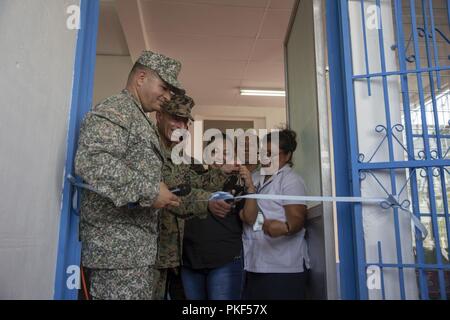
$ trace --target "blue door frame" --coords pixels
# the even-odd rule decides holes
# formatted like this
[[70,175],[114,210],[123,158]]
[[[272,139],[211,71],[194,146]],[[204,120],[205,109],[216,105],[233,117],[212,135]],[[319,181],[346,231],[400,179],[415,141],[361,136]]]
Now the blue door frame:
[[[90,110],[92,99],[99,12],[99,0],[80,0],[81,24],[77,39],[72,102],[69,125],[67,158],[65,168],[66,176],[74,171],[73,165],[77,144],[80,124],[86,112]],[[346,114],[345,85],[343,69],[344,63],[342,49],[340,10],[340,2],[335,0],[327,0],[326,7],[328,43],[328,51],[334,53],[329,56],[331,95],[333,110],[332,114],[335,156],[336,184],[337,195],[345,196],[351,194],[351,183],[348,154],[348,125],[346,125]],[[67,272],[68,266],[80,266],[81,246],[78,236],[79,218],[73,207],[73,200],[74,186],[66,179],[64,184],[55,283],[55,299],[61,299],[74,300],[78,299],[78,291],[69,289],[66,283],[69,276]],[[351,205],[346,203],[337,203],[340,262],[339,268],[341,299],[358,299],[358,291],[354,242],[354,224]]]
[[[333,137],[336,192],[337,196],[347,196],[352,195],[352,188],[351,165],[349,156],[350,150],[351,137],[348,132],[349,128],[348,121],[346,116],[348,113],[347,108],[348,104],[346,92],[347,92],[344,66],[351,66],[344,55],[342,46],[344,42],[342,29],[341,10],[341,2],[334,0],[327,0],[326,4],[327,36],[328,41],[329,63],[330,92],[332,108]],[[342,299],[359,299],[358,287],[357,266],[355,241],[355,225],[352,204],[340,202],[336,204],[337,210],[339,249],[339,273],[340,293]]]
[[[86,112],[90,110],[92,101],[97,39],[99,12],[99,0],[80,0],[80,27],[77,38],[72,98],[68,132],[67,155],[65,167],[65,176],[73,173],[74,169],[73,165],[77,144],[80,124]],[[66,178],[64,182],[57,259],[54,299],[61,300],[74,300],[78,299],[78,290],[70,289],[67,285],[68,277],[72,274],[68,274],[68,267],[73,266],[77,267],[80,265],[81,251],[81,245],[79,241],[79,218],[76,211],[73,208],[73,198],[74,188]]]

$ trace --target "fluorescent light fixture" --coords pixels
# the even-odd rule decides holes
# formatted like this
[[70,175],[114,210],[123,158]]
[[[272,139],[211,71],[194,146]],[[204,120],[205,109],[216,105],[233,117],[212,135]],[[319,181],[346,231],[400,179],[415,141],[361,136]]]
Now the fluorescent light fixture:
[[247,89],[240,89],[240,94],[243,96],[258,96],[277,97],[284,97],[286,96],[286,92],[282,90],[265,90]]

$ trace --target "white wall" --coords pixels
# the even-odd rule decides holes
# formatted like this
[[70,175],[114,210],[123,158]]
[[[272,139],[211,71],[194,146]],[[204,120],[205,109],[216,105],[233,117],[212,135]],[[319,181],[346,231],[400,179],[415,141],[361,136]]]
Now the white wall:
[[271,130],[286,124],[286,108],[254,107],[244,107],[222,106],[194,106],[193,112],[195,119],[202,120],[255,120],[255,129],[266,128]]
[[[254,107],[244,107],[222,106],[194,106],[193,113],[196,123],[190,127],[190,131],[192,138],[195,142],[192,146],[195,158],[201,158],[203,145],[202,141],[203,125],[203,120],[243,120],[254,121],[255,125],[255,129],[275,129],[286,125],[286,108]],[[198,129],[194,129],[195,126]]]
[[130,56],[115,56],[97,55],[96,60],[96,65],[94,85],[94,93],[93,102],[95,106],[104,99],[110,96],[118,93],[125,88],[128,76],[132,68],[133,64]]
[[78,5],[80,0],[1,0],[0,5],[0,91],[0,294],[0,299],[49,299],[53,298],[64,164],[65,164],[68,120],[71,96],[75,47],[77,31],[67,30],[66,25],[66,8],[70,5]]

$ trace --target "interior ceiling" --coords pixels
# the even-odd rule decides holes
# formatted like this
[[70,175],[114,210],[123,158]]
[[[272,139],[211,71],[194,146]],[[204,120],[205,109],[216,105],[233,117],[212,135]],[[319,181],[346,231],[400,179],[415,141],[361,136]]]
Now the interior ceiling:
[[130,55],[135,62],[142,50],[146,49],[165,54],[181,61],[183,65],[180,79],[188,94],[192,96],[198,105],[211,106],[240,106],[285,107],[285,97],[241,97],[238,88],[271,89],[285,89],[284,68],[284,51],[283,46],[295,0],[102,0],[99,32],[98,55]]

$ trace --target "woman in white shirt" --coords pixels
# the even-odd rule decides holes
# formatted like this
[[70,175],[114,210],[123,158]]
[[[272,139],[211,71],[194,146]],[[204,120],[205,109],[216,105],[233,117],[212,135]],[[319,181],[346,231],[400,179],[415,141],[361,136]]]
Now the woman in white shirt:
[[[243,240],[244,250],[244,268],[246,272],[246,277],[244,287],[243,298],[249,300],[290,300],[305,299],[306,274],[309,262],[304,226],[308,209],[303,201],[266,200],[253,200],[247,199],[240,216],[244,224]],[[249,193],[305,196],[305,186],[302,178],[292,170],[292,157],[297,147],[296,132],[286,129],[278,132],[279,138],[278,140],[273,132],[267,136],[266,152],[270,162],[252,175],[243,165],[240,172]]]

